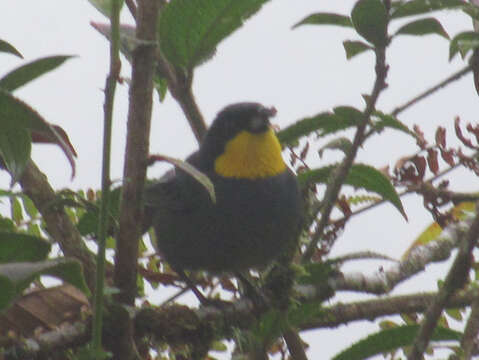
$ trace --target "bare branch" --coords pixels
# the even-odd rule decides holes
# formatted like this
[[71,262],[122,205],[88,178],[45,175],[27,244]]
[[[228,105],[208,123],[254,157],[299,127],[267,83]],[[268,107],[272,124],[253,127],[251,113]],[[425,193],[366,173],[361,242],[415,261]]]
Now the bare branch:
[[49,235],[58,243],[64,255],[70,257],[77,259],[81,262],[88,287],[93,292],[95,288],[95,274],[96,268],[94,255],[88,249],[82,239],[80,234],[64,210],[62,206],[55,205],[58,201],[58,197],[48,181],[46,176],[40,171],[32,160],[27,165],[20,180],[20,184],[24,192],[30,197],[42,216],[46,224]]
[[[437,297],[429,307],[422,322],[417,335],[408,356],[408,360],[417,360],[422,359],[423,354],[427,347],[438,320],[449,299],[456,290],[461,288],[466,282],[469,276],[469,272],[472,265],[472,252],[476,244],[479,237],[479,212],[478,212],[467,233],[461,240],[458,254],[451,268]],[[475,207],[478,208],[478,203]]]
[[477,355],[479,342],[478,343],[479,325],[479,290],[474,288],[474,299],[471,308],[472,310],[467,323],[462,340],[461,341],[461,345],[464,350],[464,359],[468,360],[472,358],[473,355]]
[[325,229],[329,222],[329,218],[337,199],[342,186],[353,163],[359,148],[363,144],[366,129],[371,115],[375,108],[376,103],[382,90],[386,88],[386,79],[388,68],[386,64],[385,52],[385,48],[380,48],[376,50],[376,78],[371,95],[367,101],[366,107],[363,113],[361,121],[357,128],[353,142],[351,147],[344,159],[334,172],[328,185],[322,202],[321,213],[321,218],[318,224],[316,231],[311,238],[311,241],[303,255],[302,260],[304,262],[310,260]]

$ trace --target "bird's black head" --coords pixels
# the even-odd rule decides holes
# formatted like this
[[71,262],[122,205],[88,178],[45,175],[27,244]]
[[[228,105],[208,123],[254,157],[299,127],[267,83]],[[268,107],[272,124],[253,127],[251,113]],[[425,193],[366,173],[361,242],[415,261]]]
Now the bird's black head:
[[209,162],[213,161],[218,156],[223,153],[226,143],[232,139],[240,133],[245,131],[252,134],[258,134],[267,132],[270,128],[269,118],[275,116],[276,112],[275,108],[268,108],[258,103],[250,102],[231,104],[218,113],[216,117],[203,140],[200,150],[201,156]]

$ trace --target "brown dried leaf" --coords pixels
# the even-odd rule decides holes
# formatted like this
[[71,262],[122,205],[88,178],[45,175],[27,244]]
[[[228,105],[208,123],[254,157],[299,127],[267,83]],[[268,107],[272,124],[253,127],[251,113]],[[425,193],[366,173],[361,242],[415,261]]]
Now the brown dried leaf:
[[421,149],[425,149],[426,148],[428,143],[427,142],[425,139],[424,134],[421,130],[419,126],[415,124],[413,127],[413,130],[416,135],[416,138],[417,144]]
[[461,118],[457,117],[455,119],[455,131],[456,135],[463,144],[467,147],[474,149],[476,148],[469,139],[465,138],[460,127],[460,119]]
[[[427,162],[430,170],[436,175],[439,171],[438,157],[437,150],[433,149],[434,148],[429,148],[427,151],[428,155],[427,158]],[[437,140],[437,131],[436,133],[436,142]]]
[[[468,132],[472,133],[475,136],[476,140],[476,141],[479,145],[479,125],[473,126],[469,123],[466,128],[468,131]],[[477,146],[476,147],[477,149]]]
[[435,136],[436,145],[441,148],[445,148],[446,146],[446,129],[443,127],[438,127],[436,131]]
[[455,153],[453,149],[447,150],[441,148],[440,150],[441,152],[441,156],[442,158],[448,165],[453,166],[455,165],[454,155]]

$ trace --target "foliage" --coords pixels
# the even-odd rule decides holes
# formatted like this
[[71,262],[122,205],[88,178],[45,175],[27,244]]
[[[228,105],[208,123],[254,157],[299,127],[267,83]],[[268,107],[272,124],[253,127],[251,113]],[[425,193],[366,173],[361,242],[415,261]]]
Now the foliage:
[[[424,294],[413,294],[410,302],[387,295],[382,298],[347,304],[326,302],[341,291],[354,291],[366,294],[387,294],[399,283],[422,271],[427,263],[447,259],[455,247],[460,247],[476,215],[477,194],[452,191],[447,180],[438,181],[453,169],[462,168],[479,177],[479,126],[455,120],[455,139],[459,146],[448,144],[445,127],[438,127],[431,142],[417,124],[411,128],[398,118],[400,113],[460,77],[455,75],[390,113],[379,108],[378,98],[387,86],[388,65],[385,54],[399,37],[436,35],[449,43],[449,60],[460,54],[463,60],[472,55],[464,73],[476,70],[479,35],[472,30],[450,36],[434,13],[449,10],[465,12],[472,20],[479,20],[479,11],[474,5],[458,0],[357,0],[349,15],[321,12],[307,15],[292,26],[292,30],[304,27],[334,26],[344,28],[356,37],[343,42],[346,59],[351,60],[363,53],[374,54],[376,60],[374,85],[371,93],[364,95],[365,109],[344,105],[303,117],[278,132],[279,139],[290,155],[290,164],[296,171],[307,205],[300,252],[288,269],[276,266],[248,275],[253,284],[254,305],[244,305],[245,291],[226,275],[194,274],[194,279],[206,293],[228,301],[213,309],[205,321],[195,310],[175,304],[157,309],[145,302],[133,319],[123,305],[117,306],[118,298],[108,296],[104,304],[107,330],[113,333],[119,318],[126,325],[132,320],[139,335],[135,340],[145,359],[153,349],[158,353],[157,359],[203,357],[211,350],[226,351],[225,340],[234,338],[237,352],[249,357],[255,351],[286,357],[286,353],[303,352],[308,346],[290,334],[388,315],[400,315],[405,324],[382,320],[377,333],[369,335],[338,354],[334,359],[365,359],[370,356],[388,353],[393,360],[401,352],[408,353],[420,343],[425,345],[419,352],[432,353],[440,341],[449,340],[448,352],[461,356],[465,350],[458,346],[459,342],[467,343],[466,331],[453,330],[447,319],[473,322],[464,316],[472,301],[465,294],[460,301],[449,293],[450,304],[441,308],[437,319],[426,313],[427,305],[419,306]],[[76,287],[88,296],[93,289],[84,277],[96,248],[94,242],[106,234],[106,248],[116,251],[121,225],[129,210],[122,206],[122,191],[131,178],[110,192],[65,190],[56,192],[54,201],[42,201],[44,188],[37,187],[39,196],[21,180],[32,173],[31,142],[48,142],[58,145],[68,159],[75,175],[75,151],[63,129],[48,122],[34,109],[14,94],[17,89],[55,69],[72,57],[60,55],[38,59],[20,66],[0,78],[0,168],[10,174],[13,184],[19,182],[23,191],[0,190],[0,198],[10,201],[10,215],[0,215],[0,312],[7,315],[12,303],[28,291],[41,287],[42,276],[53,276]],[[192,86],[194,69],[214,57],[220,43],[240,28],[268,2],[263,0],[172,0],[163,4],[156,32],[158,40],[157,65],[152,81],[163,99],[168,89],[180,104],[188,119],[198,120]],[[376,278],[347,273],[343,266],[345,262],[382,258],[373,253],[331,258],[330,253],[353,218],[384,203],[391,205],[407,220],[407,214],[402,201],[404,195],[416,193],[435,222],[410,242],[411,246],[391,271],[382,271]],[[392,168],[378,169],[355,158],[359,149],[367,147],[372,136],[382,136],[386,130],[416,142],[416,152],[396,160]],[[152,254],[147,245],[155,242],[152,235],[139,240],[139,257],[136,292],[142,296],[145,285],[181,287],[181,279],[165,261]],[[118,27],[121,50],[130,62],[136,50],[155,44],[134,38],[133,27]],[[162,155],[154,155],[148,161],[166,161],[190,174],[207,188],[213,202],[216,196],[210,180],[187,163]],[[75,343],[70,352],[72,358],[108,358],[110,353]],[[111,274],[115,264],[107,261],[106,279],[115,286],[104,291],[106,295],[117,294],[121,284]],[[313,169],[309,164],[312,158],[323,157],[327,153],[337,154],[340,160]],[[10,43],[0,39],[0,53],[22,57],[21,53]],[[109,17],[112,0],[91,0],[92,4]],[[53,213],[63,215],[72,225],[71,230],[63,223],[46,222]],[[113,353],[118,352],[123,342],[106,338],[104,345]],[[107,213],[108,227],[99,232],[101,208]],[[95,29],[112,39],[108,25],[94,24]],[[478,276],[464,285],[464,291],[474,291]],[[423,335],[423,325],[429,321],[433,323],[429,336]],[[472,259],[465,270],[466,275],[479,267]],[[127,1],[123,11],[134,12],[135,1]],[[74,254],[75,259],[59,255],[55,248]],[[18,345],[7,341],[0,344],[6,351]],[[71,246],[68,230],[80,242]],[[378,301],[389,310],[379,314]],[[343,191],[344,185],[349,185],[353,194]],[[348,305],[357,310],[341,312]],[[433,252],[444,247],[445,253]],[[244,306],[251,306],[244,315]]]

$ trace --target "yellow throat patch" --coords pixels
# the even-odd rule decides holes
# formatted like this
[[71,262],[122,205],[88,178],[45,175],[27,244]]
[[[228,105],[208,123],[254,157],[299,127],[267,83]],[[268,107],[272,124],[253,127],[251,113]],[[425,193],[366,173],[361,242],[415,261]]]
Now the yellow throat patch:
[[281,146],[273,130],[270,129],[265,132],[256,134],[245,131],[241,131],[232,139],[226,143],[225,150],[215,161],[215,169],[216,173],[224,177],[253,179],[262,178],[278,175],[286,169],[281,153]]

